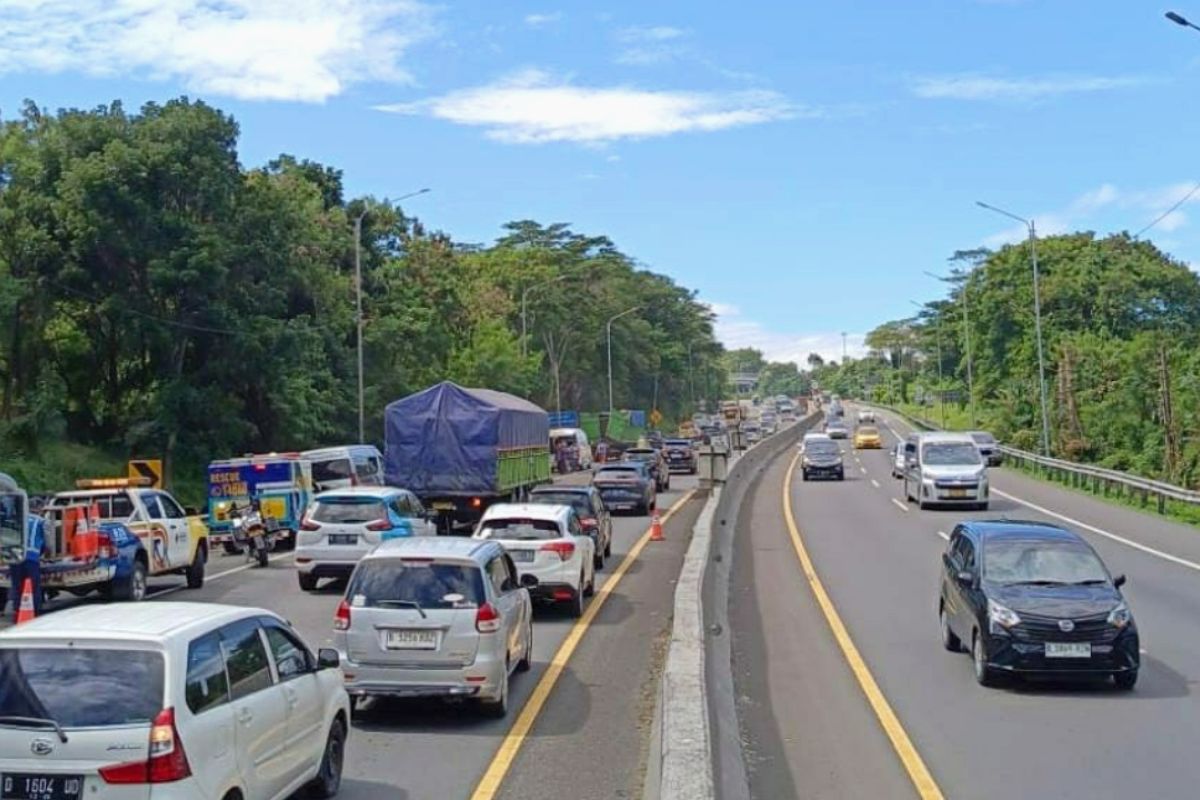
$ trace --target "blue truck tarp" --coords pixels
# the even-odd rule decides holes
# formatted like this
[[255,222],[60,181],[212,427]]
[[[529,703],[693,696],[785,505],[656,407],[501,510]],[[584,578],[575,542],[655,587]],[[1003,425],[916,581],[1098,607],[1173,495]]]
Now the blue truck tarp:
[[385,480],[388,485],[406,488],[420,495],[445,494],[487,494],[496,492],[499,450],[534,447],[549,448],[549,426],[547,412],[533,403],[512,395],[492,390],[463,388],[451,382],[443,382],[423,391],[392,402],[385,409]]

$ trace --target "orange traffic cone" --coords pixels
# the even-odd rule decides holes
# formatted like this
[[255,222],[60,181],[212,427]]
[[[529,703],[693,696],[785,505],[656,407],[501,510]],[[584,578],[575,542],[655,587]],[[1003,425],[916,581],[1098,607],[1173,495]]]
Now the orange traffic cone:
[[31,578],[25,578],[22,588],[22,593],[20,599],[20,603],[16,618],[16,624],[21,624],[33,620],[35,616],[32,582]]
[[665,539],[659,511],[655,510],[652,517],[650,541],[664,541]]

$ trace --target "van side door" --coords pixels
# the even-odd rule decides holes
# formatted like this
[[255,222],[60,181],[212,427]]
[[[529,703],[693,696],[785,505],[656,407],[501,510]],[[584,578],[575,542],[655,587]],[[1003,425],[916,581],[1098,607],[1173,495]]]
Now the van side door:
[[235,726],[235,744],[246,798],[277,798],[289,782],[287,731],[289,708],[282,690],[276,683],[262,632],[257,619],[250,618],[237,621],[219,629],[230,687]]

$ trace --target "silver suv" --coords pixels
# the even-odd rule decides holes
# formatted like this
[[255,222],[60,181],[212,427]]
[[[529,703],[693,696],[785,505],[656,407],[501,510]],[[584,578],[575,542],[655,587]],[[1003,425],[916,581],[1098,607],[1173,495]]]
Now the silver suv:
[[508,712],[510,674],[530,669],[533,643],[532,614],[529,588],[537,585],[536,576],[521,576],[502,546],[495,542],[465,539],[420,537],[385,541],[357,564],[334,618],[334,642],[343,659],[345,686],[356,707],[367,696],[475,698],[486,715],[503,718]]

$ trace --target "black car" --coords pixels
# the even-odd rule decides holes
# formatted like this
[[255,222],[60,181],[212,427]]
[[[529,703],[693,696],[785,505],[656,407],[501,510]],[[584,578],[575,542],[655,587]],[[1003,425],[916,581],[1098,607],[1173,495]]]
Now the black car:
[[595,544],[594,564],[596,568],[603,568],[605,560],[612,553],[612,527],[611,516],[599,490],[594,486],[556,484],[539,486],[529,494],[529,503],[553,505],[567,505],[573,507],[583,528],[593,540]]
[[840,446],[830,440],[815,439],[805,443],[801,462],[802,480],[819,477],[840,480],[844,480],[844,471],[843,454]]
[[651,447],[633,447],[625,450],[622,456],[624,461],[636,461],[646,464],[656,482],[656,489],[659,492],[670,490],[670,472],[662,450]]
[[1140,665],[1139,637],[1132,615],[1120,591],[1125,576],[1112,577],[1094,550],[1079,535],[1055,525],[1007,520],[966,521],[955,528],[945,551],[938,609],[944,647],[959,653],[965,644],[973,658],[976,681],[985,686],[993,685],[1001,674],[1056,677],[1111,675],[1118,689],[1133,689]]
[[665,440],[663,448],[669,471],[677,471],[689,474],[696,474],[698,465],[696,453],[693,442],[689,439],[675,438]]
[[628,461],[602,465],[593,475],[592,484],[599,492],[606,506],[612,511],[632,510],[645,515],[656,508],[657,502],[656,482],[647,464],[636,461]]

